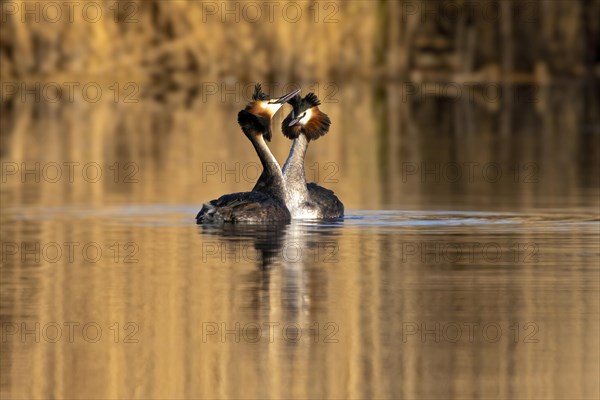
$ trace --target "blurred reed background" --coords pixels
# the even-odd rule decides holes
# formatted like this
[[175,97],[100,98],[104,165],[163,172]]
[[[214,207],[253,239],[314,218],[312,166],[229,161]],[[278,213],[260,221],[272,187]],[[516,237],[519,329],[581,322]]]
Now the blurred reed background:
[[70,76],[129,76],[148,86],[161,76],[171,83],[160,88],[183,89],[197,87],[199,79],[232,79],[243,82],[259,80],[316,81],[359,79],[371,81],[378,79],[443,79],[451,81],[460,76],[473,80],[542,83],[557,77],[590,77],[596,73],[600,56],[598,2],[591,0],[569,1],[401,1],[328,1],[273,2],[269,7],[262,2],[138,1],[98,1],[86,9],[84,2],[69,12],[67,7],[56,7],[57,2],[12,1],[3,3],[2,43],[2,80],[54,79],[64,74]]
[[[599,109],[598,86],[600,51],[600,1],[459,1],[424,1],[276,2],[270,6],[257,2],[143,1],[99,1],[88,7],[59,7],[60,18],[48,2],[15,1],[3,3],[0,49],[2,90],[2,159],[16,163],[41,160],[95,162],[105,165],[136,163],[139,185],[82,185],[80,190],[65,190],[61,182],[49,186],[36,184],[34,192],[3,192],[3,199],[20,204],[25,196],[38,196],[34,202],[175,202],[196,203],[228,191],[249,189],[253,181],[241,172],[223,177],[219,173],[258,161],[235,123],[236,114],[249,98],[253,82],[262,82],[275,96],[294,86],[316,91],[334,122],[329,136],[311,145],[306,164],[314,169],[314,179],[339,192],[350,208],[451,207],[467,206],[500,207],[556,205],[597,194]],[[482,167],[493,162],[502,169],[503,177],[498,183],[480,178]],[[281,163],[285,159],[290,143],[277,134],[271,146]],[[102,98],[94,102],[85,99],[81,88],[90,82],[102,88]],[[452,183],[443,168],[457,162],[463,177]],[[481,163],[473,182],[467,181],[465,163]],[[219,164],[218,173],[199,180],[209,164]],[[78,83],[73,100],[67,100],[67,83]],[[437,167],[439,176],[421,176],[423,171]],[[57,90],[63,93],[59,101],[54,101]],[[526,182],[521,173],[536,177]],[[419,171],[413,176],[407,175],[415,166]]]

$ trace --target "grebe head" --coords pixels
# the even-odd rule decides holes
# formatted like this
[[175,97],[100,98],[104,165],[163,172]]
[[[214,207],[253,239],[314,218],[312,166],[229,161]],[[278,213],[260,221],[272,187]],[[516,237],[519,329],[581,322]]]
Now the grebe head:
[[238,123],[246,135],[257,135],[262,134],[267,141],[270,141],[272,136],[270,126],[272,118],[283,105],[299,93],[301,89],[297,89],[279,98],[272,98],[263,92],[260,84],[256,84],[252,99],[238,115]]
[[290,113],[284,120],[282,124],[282,130],[284,135],[290,139],[296,139],[300,134],[304,134],[308,140],[315,140],[328,133],[331,123],[329,117],[324,113],[320,111],[318,107],[321,103],[317,96],[311,92],[302,98],[298,95],[296,95],[288,101],[293,106],[293,110]]

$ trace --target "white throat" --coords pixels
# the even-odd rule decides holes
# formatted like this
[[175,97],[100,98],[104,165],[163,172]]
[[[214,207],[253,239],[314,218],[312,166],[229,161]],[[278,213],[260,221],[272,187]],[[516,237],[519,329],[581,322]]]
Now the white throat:
[[266,101],[262,101],[260,104],[261,108],[266,110],[269,115],[274,116],[281,107],[283,105],[280,103],[270,103]]
[[303,117],[299,120],[299,123],[304,126],[305,125],[308,123],[311,118],[312,114],[312,108],[311,108],[307,110],[306,110]]

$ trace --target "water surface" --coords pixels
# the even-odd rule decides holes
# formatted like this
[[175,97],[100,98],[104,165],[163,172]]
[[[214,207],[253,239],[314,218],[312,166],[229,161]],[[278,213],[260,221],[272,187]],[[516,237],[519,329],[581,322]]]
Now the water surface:
[[[68,209],[35,207],[9,208],[3,213],[3,232],[25,246],[48,240],[64,251],[67,243],[78,243],[70,259],[65,254],[55,262],[54,247],[27,252],[4,253],[2,305],[5,340],[3,344],[3,397],[24,398],[64,397],[69,398],[316,398],[325,396],[339,398],[540,398],[593,397],[597,394],[598,356],[598,299],[599,219],[583,211],[559,212],[349,211],[344,219],[328,223],[296,222],[285,226],[211,227],[193,225],[194,206],[146,206]],[[95,243],[84,253],[85,243]]]

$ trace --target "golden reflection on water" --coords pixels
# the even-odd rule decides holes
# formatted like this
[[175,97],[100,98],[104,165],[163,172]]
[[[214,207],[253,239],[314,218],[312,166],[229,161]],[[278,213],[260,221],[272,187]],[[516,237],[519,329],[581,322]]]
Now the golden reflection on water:
[[[349,209],[410,208],[516,209],[534,207],[568,207],[598,204],[597,176],[600,170],[599,139],[593,134],[595,113],[590,116],[580,111],[586,104],[581,96],[582,88],[558,87],[550,91],[543,104],[517,104],[519,110],[491,112],[488,104],[459,103],[446,99],[424,97],[419,101],[405,101],[408,84],[388,85],[381,90],[365,85],[346,84],[322,107],[334,122],[329,134],[310,145],[306,162],[308,178],[333,189]],[[3,204],[84,205],[159,203],[198,204],[226,193],[248,190],[253,186],[260,168],[256,155],[236,124],[236,113],[248,100],[241,96],[223,97],[217,95],[199,98],[188,108],[144,101],[132,104],[111,102],[61,104],[21,102],[17,98],[2,120],[2,154],[5,176],[2,193]],[[270,147],[281,164],[289,152],[290,142],[277,132],[288,108],[274,118],[275,135]],[[35,170],[37,162],[40,173],[27,173],[26,169]],[[506,118],[511,132],[504,134]]]
[[[165,207],[161,216],[159,207],[133,217],[126,209],[112,209],[100,217],[91,209],[82,214],[60,211],[34,217],[14,214],[5,219],[3,235],[21,242],[95,242],[105,250],[134,241],[139,249],[127,263],[123,250],[116,261],[112,252],[93,264],[76,250],[73,261],[49,262],[42,253],[40,263],[30,254],[24,262],[11,254],[3,265],[3,323],[17,324],[20,332],[4,335],[2,392],[4,398],[321,398],[490,398],[594,398],[597,394],[598,354],[598,249],[597,222],[582,215],[524,217],[394,213],[382,218],[361,214],[340,225],[230,229],[202,228],[185,221],[187,209]],[[499,246],[503,255],[481,251],[474,243]],[[95,344],[96,328],[90,328],[84,337],[83,324],[94,322],[102,329],[102,336]],[[23,322],[30,331],[39,323],[37,343],[34,334],[22,336]],[[62,326],[62,338],[51,344],[56,336],[52,323]],[[76,323],[71,344],[65,323]],[[410,225],[410,221],[426,221],[429,225]],[[415,246],[424,246],[424,253],[413,251]],[[296,343],[296,326],[303,332]]]
[[[400,86],[379,94],[350,87],[343,89],[343,102],[323,104],[335,125],[328,136],[310,145],[307,164],[319,163],[317,180],[336,191],[350,211],[347,219],[338,224],[219,229],[194,226],[193,217],[202,202],[228,192],[249,189],[253,184],[241,174],[242,167],[257,160],[235,123],[235,114],[243,103],[197,102],[189,110],[146,102],[131,105],[99,104],[43,105],[34,109],[21,103],[2,122],[2,163],[22,165],[74,162],[100,164],[103,176],[97,183],[88,182],[76,165],[72,183],[65,176],[56,183],[30,175],[3,175],[2,193],[2,398],[597,398],[599,365],[598,172],[597,136],[561,134],[560,129],[579,131],[585,124],[571,108],[533,111],[532,121],[514,122],[515,134],[502,143],[492,116],[481,116],[465,128],[447,114],[468,112],[458,106],[422,105],[420,115],[408,105],[394,103]],[[539,171],[536,181],[465,181],[424,181],[401,172],[404,163],[495,162],[505,171],[516,164],[533,163]],[[271,147],[280,161],[286,157],[290,143],[276,133]],[[352,211],[353,209],[461,209],[456,212]],[[241,173],[207,175],[207,165],[222,164]],[[471,341],[467,327],[490,325],[486,334],[476,327]],[[77,242],[72,259],[67,258],[68,244]],[[284,335],[291,323],[302,331],[296,343],[293,327]],[[324,165],[329,162],[336,167],[333,178]],[[73,341],[65,324],[74,323]],[[85,244],[94,244],[90,254],[82,252]],[[461,328],[461,337],[455,341],[454,326]],[[271,337],[267,323],[278,323]],[[103,251],[99,259],[93,262],[96,247]],[[64,251],[58,261],[50,250]],[[92,343],[98,326],[103,335]],[[55,340],[55,323],[63,335]],[[221,337],[223,328],[235,331]]]

